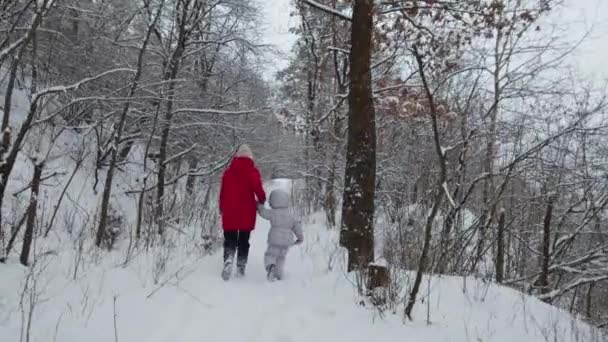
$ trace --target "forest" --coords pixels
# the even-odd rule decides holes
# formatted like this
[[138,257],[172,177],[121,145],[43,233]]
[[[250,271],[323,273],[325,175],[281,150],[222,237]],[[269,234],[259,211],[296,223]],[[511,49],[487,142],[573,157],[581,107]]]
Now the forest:
[[[588,34],[570,39],[567,26],[553,25],[569,2],[559,0],[290,0],[293,43],[287,65],[269,79],[264,73],[276,58],[276,47],[264,42],[263,0],[0,0],[0,109],[2,116],[0,147],[0,336],[12,301],[2,296],[14,292],[21,341],[29,341],[44,295],[39,295],[47,273],[59,273],[74,282],[109,260],[114,267],[145,269],[152,295],[185,275],[185,257],[212,258],[222,245],[218,198],[222,173],[242,142],[250,145],[264,181],[290,179],[293,209],[305,223],[316,217],[337,242],[325,261],[329,270],[342,262],[358,297],[352,303],[365,303],[383,317],[391,312],[406,321],[432,321],[430,279],[474,279],[484,285],[505,287],[560,309],[605,334],[608,326],[608,79],[591,83],[572,66],[571,59]],[[20,282],[11,283],[4,275],[19,265]],[[113,336],[118,337],[115,295]],[[53,321],[47,330],[58,332],[60,321]]]

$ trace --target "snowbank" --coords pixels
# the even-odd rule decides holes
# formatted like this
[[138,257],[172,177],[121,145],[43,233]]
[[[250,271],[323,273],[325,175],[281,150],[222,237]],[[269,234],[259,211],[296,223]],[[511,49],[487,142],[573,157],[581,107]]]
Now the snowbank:
[[[27,305],[29,298],[36,298],[30,341],[100,342],[114,341],[116,333],[119,341],[244,341],[394,341],[398,340],[468,342],[472,341],[517,342],[556,341],[563,342],[602,341],[591,328],[560,310],[513,290],[471,279],[452,277],[433,277],[430,282],[426,281],[414,314],[414,322],[403,322],[401,307],[382,316],[371,306],[359,306],[352,279],[344,273],[342,253],[337,246],[337,234],[319,223],[305,226],[306,242],[291,250],[286,264],[286,280],[270,284],[266,280],[262,262],[268,225],[261,218],[252,238],[251,256],[247,277],[226,283],[220,279],[221,253],[202,258],[195,253],[179,252],[155,284],[153,280],[158,249],[138,256],[126,267],[120,267],[123,257],[120,252],[98,255],[89,253],[83,267],[74,281],[72,276],[75,253],[69,249],[44,257],[34,269],[37,281],[35,296],[31,297],[32,289],[24,291]],[[15,263],[0,266],[3,280],[0,284],[0,335],[3,341],[18,341],[21,329],[20,295],[27,279],[28,270]],[[430,324],[426,324],[429,309]]]

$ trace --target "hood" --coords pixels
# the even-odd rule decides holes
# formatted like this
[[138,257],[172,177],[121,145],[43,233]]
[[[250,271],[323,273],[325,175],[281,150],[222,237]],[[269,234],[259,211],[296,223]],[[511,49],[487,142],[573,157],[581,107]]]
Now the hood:
[[251,168],[254,164],[253,160],[247,157],[237,157],[235,156],[230,163],[230,164],[228,168],[235,170],[247,170]]
[[271,192],[269,200],[270,206],[274,209],[284,208],[288,208],[289,206],[289,202],[290,198],[288,193],[282,190],[275,190]]
[[253,156],[252,152],[250,148],[247,144],[242,144],[238,149],[235,154],[234,157],[237,158],[241,157],[244,158],[248,158],[253,160]]

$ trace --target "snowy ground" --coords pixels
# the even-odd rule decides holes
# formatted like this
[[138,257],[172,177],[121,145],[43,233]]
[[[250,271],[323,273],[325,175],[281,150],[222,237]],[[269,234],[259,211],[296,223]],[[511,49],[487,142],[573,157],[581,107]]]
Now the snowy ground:
[[[268,224],[260,218],[253,237],[247,277],[226,282],[220,280],[221,262],[220,252],[204,258],[188,250],[177,251],[163,273],[157,276],[158,282],[153,282],[157,251],[139,255],[126,267],[120,266],[125,256],[119,252],[104,254],[89,253],[77,277],[73,280],[74,251],[69,248],[47,255],[34,269],[35,277],[29,279],[28,289],[20,299],[29,271],[15,262],[0,266],[0,341],[20,341],[23,317],[19,302],[25,303],[25,314],[31,298],[35,299],[30,341],[101,342],[115,341],[134,342],[225,341],[276,342],[319,341],[392,341],[399,340],[469,342],[602,341],[599,337],[590,335],[585,325],[557,309],[512,290],[467,279],[449,277],[433,278],[423,292],[424,302],[417,305],[414,322],[403,322],[400,307],[395,314],[389,313],[381,318],[375,309],[358,305],[352,283],[342,270],[335,232],[328,232],[321,222],[321,214],[310,219],[305,227],[306,243],[291,250],[286,264],[286,280],[270,284],[266,280],[262,263]],[[426,323],[427,311],[430,307],[430,324]],[[270,188],[287,184],[268,184]],[[429,303],[427,293],[429,288],[431,293]]]

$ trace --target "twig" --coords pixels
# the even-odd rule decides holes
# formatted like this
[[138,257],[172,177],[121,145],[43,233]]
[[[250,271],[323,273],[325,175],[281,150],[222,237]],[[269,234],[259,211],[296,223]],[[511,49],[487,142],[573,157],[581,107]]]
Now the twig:
[[167,165],[176,160],[181,158],[185,155],[191,152],[197,145],[196,143],[189,148],[165,160],[163,164],[166,165]]
[[55,342],[57,341],[57,337],[61,321],[63,316],[63,312],[62,312],[58,319],[56,324],[55,329],[53,340]]
[[165,280],[161,283],[159,284],[157,288],[152,291],[151,293],[146,296],[146,300],[150,298],[161,289],[171,280],[174,278],[178,278],[179,274],[186,266],[185,264]]
[[47,237],[49,233],[52,228],[54,221],[58,212],[59,207],[66,193],[68,188],[73,180],[77,172],[85,159],[83,156],[77,162],[75,167],[71,174],[58,199],[52,215],[50,220],[46,228],[44,233],[44,237]]
[[[40,179],[40,182],[44,182],[44,181],[57,176],[62,176],[66,174],[65,172],[53,172],[52,174],[45,176]],[[21,189],[14,193],[13,192],[13,196],[17,196],[23,192],[24,192],[31,188],[32,184],[29,184],[29,185]]]
[[113,300],[113,318],[114,328],[115,342],[118,342],[118,337],[117,322],[116,303],[118,296],[116,295],[114,295]]
[[202,108],[184,108],[178,109],[173,112],[174,114],[185,113],[209,114],[212,115],[230,115],[234,116],[247,115],[259,112],[260,111],[269,109],[269,107],[264,107],[264,108],[236,111],[222,110],[214,109],[206,108],[208,109]]

